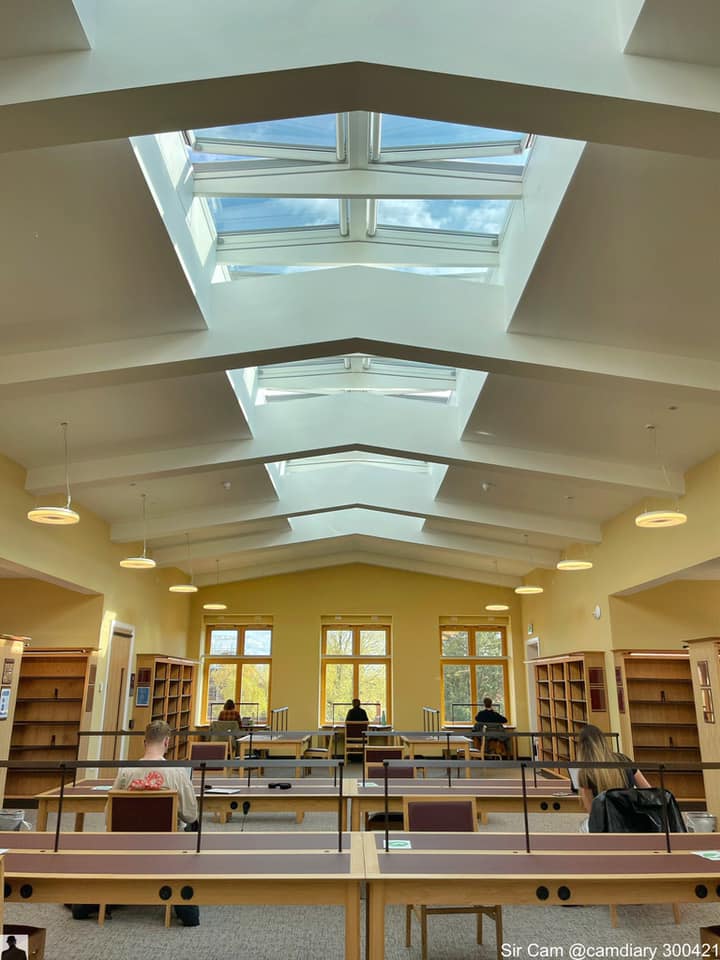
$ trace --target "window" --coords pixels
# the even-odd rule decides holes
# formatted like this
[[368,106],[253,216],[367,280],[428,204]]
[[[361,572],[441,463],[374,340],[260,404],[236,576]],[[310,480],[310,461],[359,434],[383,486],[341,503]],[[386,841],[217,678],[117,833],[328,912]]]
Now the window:
[[443,626],[440,630],[441,656],[441,700],[444,723],[471,723],[486,697],[492,698],[496,711],[507,716],[506,706],[508,700],[507,645],[505,628],[500,626]]
[[271,678],[272,626],[254,624],[237,626],[211,626],[207,627],[203,682],[205,710],[204,715],[207,721],[216,719],[227,699],[233,699],[242,716],[249,716],[257,723],[267,722],[270,705],[270,682]]
[[322,640],[321,697],[321,723],[343,722],[354,698],[359,698],[371,722],[391,722],[390,687],[391,658],[390,651],[390,627],[383,625],[337,625],[323,627]]

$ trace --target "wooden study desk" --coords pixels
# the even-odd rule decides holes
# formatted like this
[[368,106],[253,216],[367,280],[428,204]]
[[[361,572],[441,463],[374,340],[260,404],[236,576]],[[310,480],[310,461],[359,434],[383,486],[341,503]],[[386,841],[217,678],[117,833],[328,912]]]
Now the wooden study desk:
[[[298,823],[302,822],[305,814],[312,812],[337,813],[339,788],[331,779],[309,778],[282,781],[291,783],[291,789],[270,788],[269,783],[279,782],[275,779],[252,778],[249,787],[247,777],[239,778],[220,776],[207,776],[203,805],[204,812],[215,813],[223,823],[235,813],[242,813],[243,802],[250,801],[250,812],[294,812]],[[83,831],[85,813],[104,813],[107,800],[107,792],[114,779],[81,780],[75,785],[66,785],[63,800],[63,812],[75,813],[75,831]],[[37,795],[38,806],[37,829],[42,832],[47,829],[49,813],[58,811],[60,787]],[[343,782],[344,797],[353,797],[356,792],[356,781],[348,779]],[[346,804],[344,801],[342,812],[344,827],[346,824]],[[199,780],[196,776],[193,781],[198,792]]]
[[261,732],[257,734],[246,734],[236,738],[238,759],[245,759],[251,750],[270,755],[273,750],[280,750],[283,755],[291,754],[296,760],[297,764],[294,777],[299,778],[303,775],[301,762],[304,751],[310,746],[311,734],[304,734]]
[[384,834],[364,833],[369,919],[369,960],[384,960],[385,912],[387,904],[421,903],[427,905],[524,905],[634,904],[720,901],[720,863],[706,860],[693,853],[692,849],[717,849],[717,835],[701,834],[671,835],[677,852],[664,853],[664,834],[531,835],[531,853],[525,853],[525,834],[392,833],[391,840],[409,840],[412,849],[383,850]]
[[[487,824],[488,813],[512,812],[518,813],[523,811],[523,799],[521,783],[518,779],[454,779],[450,787],[445,779],[438,778],[420,779],[391,778],[388,787],[388,809],[392,812],[402,812],[403,797],[442,796],[475,796],[480,823]],[[528,782],[526,789],[528,811],[532,813],[583,813],[576,795],[562,789],[565,781],[543,780],[536,787]],[[363,787],[359,780],[356,793],[351,802],[351,830],[361,830],[365,813],[380,812],[384,809],[384,786],[377,781]]]
[[[338,833],[315,834],[303,832],[291,837],[284,834],[238,834],[229,851],[200,851],[177,849],[174,835],[92,834],[92,852],[85,849],[61,849],[57,852],[23,846],[19,834],[2,834],[14,848],[6,854],[5,900],[29,903],[65,902],[176,905],[338,905],[345,908],[345,960],[360,960],[360,885],[365,876],[362,837],[343,836],[343,851],[338,851]],[[128,840],[139,837],[142,848],[129,849]],[[125,841],[125,849],[118,849],[117,840]]]

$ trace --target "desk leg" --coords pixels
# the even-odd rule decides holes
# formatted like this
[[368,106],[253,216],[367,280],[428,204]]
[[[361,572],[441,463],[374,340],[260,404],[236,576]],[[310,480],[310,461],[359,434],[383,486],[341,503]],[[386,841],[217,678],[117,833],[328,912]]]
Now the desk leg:
[[384,949],[385,943],[385,909],[384,886],[383,881],[370,881],[367,886],[367,907],[369,914],[369,939],[368,960],[384,960],[385,953]]
[[[359,802],[357,798],[352,798],[350,802],[351,804],[351,830],[356,831],[360,829],[360,823],[361,819],[360,806]],[[344,811],[343,815],[343,819],[346,820],[346,815]]]
[[48,808],[47,801],[42,799],[38,801],[38,812],[36,824],[36,829],[39,831],[47,831],[48,813]]
[[303,823],[305,814],[304,815],[304,811],[297,811],[296,814],[296,823],[299,824]]
[[75,832],[84,832],[84,826],[85,816],[84,812],[77,812],[75,818]]
[[488,824],[488,814],[486,809],[483,808],[479,810],[480,816],[480,823],[485,826]]
[[360,960],[360,884],[355,882],[346,884],[345,911],[345,960]]
[[[470,753],[470,744],[468,743],[464,749],[464,758],[467,763],[470,763],[471,758]],[[466,766],[465,771],[465,778],[468,779],[472,777],[472,772],[470,768]]]

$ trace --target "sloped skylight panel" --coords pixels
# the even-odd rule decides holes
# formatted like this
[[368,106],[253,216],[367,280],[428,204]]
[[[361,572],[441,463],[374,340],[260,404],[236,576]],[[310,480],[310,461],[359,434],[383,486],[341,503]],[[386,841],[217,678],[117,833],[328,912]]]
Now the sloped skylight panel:
[[208,199],[208,205],[219,234],[332,225],[339,224],[339,207],[337,199],[299,198],[261,198],[222,197]]
[[466,144],[513,143],[520,149],[525,135],[521,133],[457,124],[386,114],[382,114],[381,150],[399,149],[410,147],[442,145],[446,146]]
[[334,148],[336,139],[336,114],[314,116],[198,129],[192,131],[198,140],[206,139],[275,144],[297,145]]
[[378,200],[378,225],[388,226],[497,237],[502,234],[511,208],[511,200],[450,200],[428,199],[404,199],[400,200]]

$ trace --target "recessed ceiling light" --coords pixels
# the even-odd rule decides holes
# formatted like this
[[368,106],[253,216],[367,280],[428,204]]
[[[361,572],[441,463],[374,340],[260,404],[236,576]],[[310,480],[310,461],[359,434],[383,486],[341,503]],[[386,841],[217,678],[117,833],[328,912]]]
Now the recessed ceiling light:
[[635,521],[636,526],[643,528],[657,528],[677,526],[684,524],[687,520],[687,515],[677,510],[656,510],[652,511],[646,511],[636,516]]
[[544,588],[536,585],[524,585],[515,588],[514,591],[516,594],[523,595],[532,595],[541,594],[544,592]]

